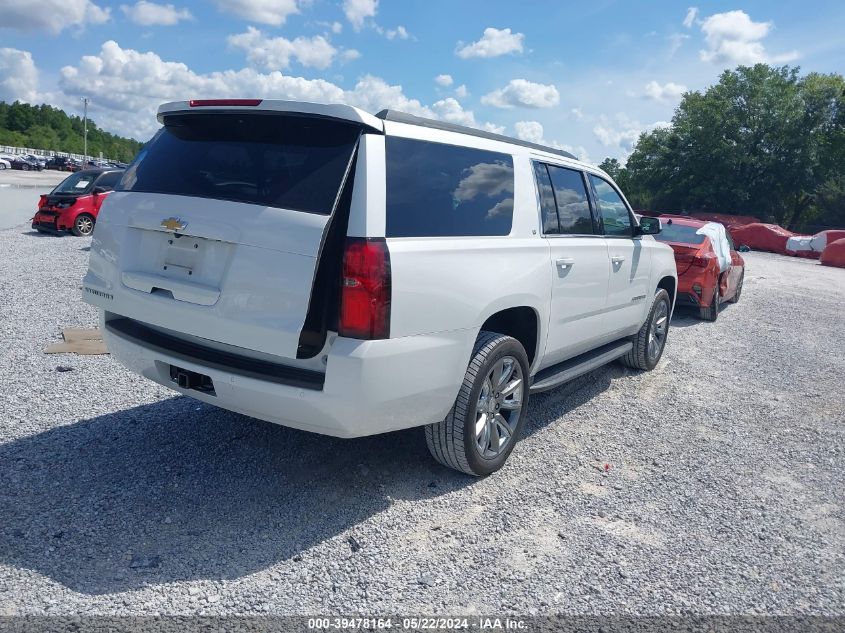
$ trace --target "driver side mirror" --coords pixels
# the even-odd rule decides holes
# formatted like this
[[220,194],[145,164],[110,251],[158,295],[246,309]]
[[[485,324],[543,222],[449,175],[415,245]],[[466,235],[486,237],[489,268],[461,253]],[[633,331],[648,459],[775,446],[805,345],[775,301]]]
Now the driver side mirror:
[[655,235],[661,233],[661,226],[659,218],[643,216],[639,220],[639,227],[635,227],[635,235]]
[[92,193],[95,195],[106,193],[107,190],[103,187],[98,186],[93,188]]

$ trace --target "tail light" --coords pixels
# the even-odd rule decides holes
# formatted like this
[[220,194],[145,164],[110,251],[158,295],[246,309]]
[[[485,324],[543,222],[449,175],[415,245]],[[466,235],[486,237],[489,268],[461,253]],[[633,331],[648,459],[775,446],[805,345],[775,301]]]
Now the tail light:
[[709,255],[701,256],[697,256],[685,254],[676,254],[675,258],[677,263],[685,263],[697,267],[706,268],[715,257]]
[[45,204],[47,200],[47,194],[40,194],[40,197],[38,205],[37,209],[38,208],[42,208]]
[[341,285],[340,316],[338,329],[341,336],[363,339],[382,339],[389,338],[389,330],[391,299],[391,276],[389,252],[384,238],[347,238],[344,254]]

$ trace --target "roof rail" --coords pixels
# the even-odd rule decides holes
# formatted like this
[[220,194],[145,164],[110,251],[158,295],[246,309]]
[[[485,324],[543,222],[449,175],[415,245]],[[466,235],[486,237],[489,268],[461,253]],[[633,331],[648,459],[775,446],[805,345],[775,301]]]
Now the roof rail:
[[482,138],[504,142],[555,154],[577,160],[575,156],[569,152],[535,143],[461,125],[425,118],[395,110],[386,109],[379,112],[374,116],[382,120],[391,121],[464,134]]

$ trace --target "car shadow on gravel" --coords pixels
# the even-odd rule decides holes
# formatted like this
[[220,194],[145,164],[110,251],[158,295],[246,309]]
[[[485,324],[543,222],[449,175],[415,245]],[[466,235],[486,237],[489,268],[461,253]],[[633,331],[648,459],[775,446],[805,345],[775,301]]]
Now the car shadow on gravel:
[[[55,428],[0,445],[0,507],[4,507],[0,536],[0,562],[44,574],[72,590],[94,595],[137,589],[149,584],[205,579],[214,580],[238,578],[306,553],[310,547],[336,536],[389,507],[392,499],[417,500],[447,494],[479,481],[438,465],[428,454],[421,428],[347,441],[294,430],[214,408],[185,397],[176,397]],[[609,365],[556,390],[538,396],[530,407],[526,435],[531,435],[607,388],[613,375],[623,376],[627,369]]]

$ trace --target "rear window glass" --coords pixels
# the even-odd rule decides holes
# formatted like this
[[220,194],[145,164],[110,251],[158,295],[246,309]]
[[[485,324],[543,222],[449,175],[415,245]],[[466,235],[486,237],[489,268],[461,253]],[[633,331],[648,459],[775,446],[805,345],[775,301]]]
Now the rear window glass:
[[225,114],[183,114],[166,116],[165,125],[128,168],[115,190],[170,194],[219,199],[324,214],[331,213],[360,131],[355,125],[310,117],[258,114],[229,113]]
[[661,219],[661,232],[653,236],[658,240],[666,242],[672,242],[699,245],[704,242],[705,236],[701,234],[697,234],[698,228],[676,224],[668,224],[666,219]]
[[69,176],[54,189],[51,193],[83,193],[91,187],[98,174],[94,173],[77,172]]
[[458,146],[388,136],[386,140],[387,182],[387,206],[386,233],[388,237],[449,236],[493,236],[510,234],[512,224],[514,181],[512,156],[508,155]]

